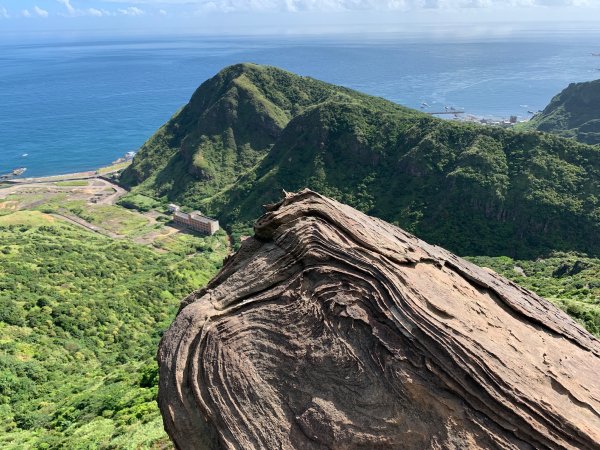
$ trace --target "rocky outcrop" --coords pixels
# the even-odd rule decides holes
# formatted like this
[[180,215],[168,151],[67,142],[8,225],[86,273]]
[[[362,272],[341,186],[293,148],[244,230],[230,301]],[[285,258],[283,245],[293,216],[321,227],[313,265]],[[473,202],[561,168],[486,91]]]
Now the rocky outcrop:
[[159,403],[167,431],[179,449],[255,449],[500,448],[505,449],[600,448],[600,343],[549,302],[499,276],[418,239],[393,226],[310,191],[303,191],[271,206],[255,227],[255,237],[248,239],[207,287],[192,294],[183,303],[177,318],[163,338],[158,355],[160,366]]

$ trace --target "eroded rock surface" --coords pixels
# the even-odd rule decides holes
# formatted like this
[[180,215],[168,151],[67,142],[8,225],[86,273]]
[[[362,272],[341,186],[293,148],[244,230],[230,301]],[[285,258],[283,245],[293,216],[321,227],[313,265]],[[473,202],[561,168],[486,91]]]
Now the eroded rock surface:
[[256,223],[254,237],[247,240],[208,287],[188,296],[159,349],[160,377],[159,403],[167,431],[179,449],[352,449],[503,448],[507,449],[600,448],[600,343],[547,301],[496,274],[477,267],[440,248],[425,243],[399,229],[310,191],[287,196]]

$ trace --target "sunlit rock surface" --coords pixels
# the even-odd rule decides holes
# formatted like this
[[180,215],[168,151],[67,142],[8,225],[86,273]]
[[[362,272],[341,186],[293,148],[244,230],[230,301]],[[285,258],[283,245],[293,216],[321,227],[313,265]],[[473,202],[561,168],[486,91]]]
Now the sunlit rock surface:
[[247,240],[208,287],[188,296],[159,349],[160,377],[159,402],[167,431],[179,449],[263,449],[504,448],[509,449],[600,448],[600,343],[565,314],[545,300],[490,271],[481,269],[438,247],[432,246],[393,226],[308,190],[288,196],[257,221],[254,237]]

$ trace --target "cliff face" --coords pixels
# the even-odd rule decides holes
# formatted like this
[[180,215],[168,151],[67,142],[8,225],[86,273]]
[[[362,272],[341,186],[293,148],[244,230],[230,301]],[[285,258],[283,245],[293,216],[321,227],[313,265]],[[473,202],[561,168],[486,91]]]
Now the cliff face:
[[255,237],[248,239],[209,285],[185,299],[177,318],[163,338],[158,355],[160,367],[159,403],[166,429],[179,449],[253,448],[313,449],[440,448],[600,448],[600,343],[547,301],[491,272],[475,266],[438,247],[432,246],[386,223],[310,191],[286,196],[255,224]]
[[564,137],[569,137],[588,144],[600,144],[600,80],[580,83],[572,83],[552,100],[542,113],[533,118],[530,125],[538,130],[557,134]]

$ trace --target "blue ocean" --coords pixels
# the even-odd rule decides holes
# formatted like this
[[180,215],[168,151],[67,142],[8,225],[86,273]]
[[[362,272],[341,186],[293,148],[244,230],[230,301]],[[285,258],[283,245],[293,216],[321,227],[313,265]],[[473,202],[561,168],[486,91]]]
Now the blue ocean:
[[591,55],[600,51],[600,40],[574,34],[518,36],[512,38],[467,40],[423,40],[391,35],[310,37],[303,36],[269,37],[182,37],[98,39],[53,39],[0,42],[0,174],[18,167],[27,167],[27,176],[39,176],[89,170],[106,165],[129,151],[138,149],[150,135],[187,101],[198,86],[225,66],[240,62],[253,62],[278,66],[300,74],[356,89],[418,109],[426,103],[432,111],[453,107],[478,116],[527,118],[529,112],[543,108],[553,96],[570,83],[600,78],[600,58]]

